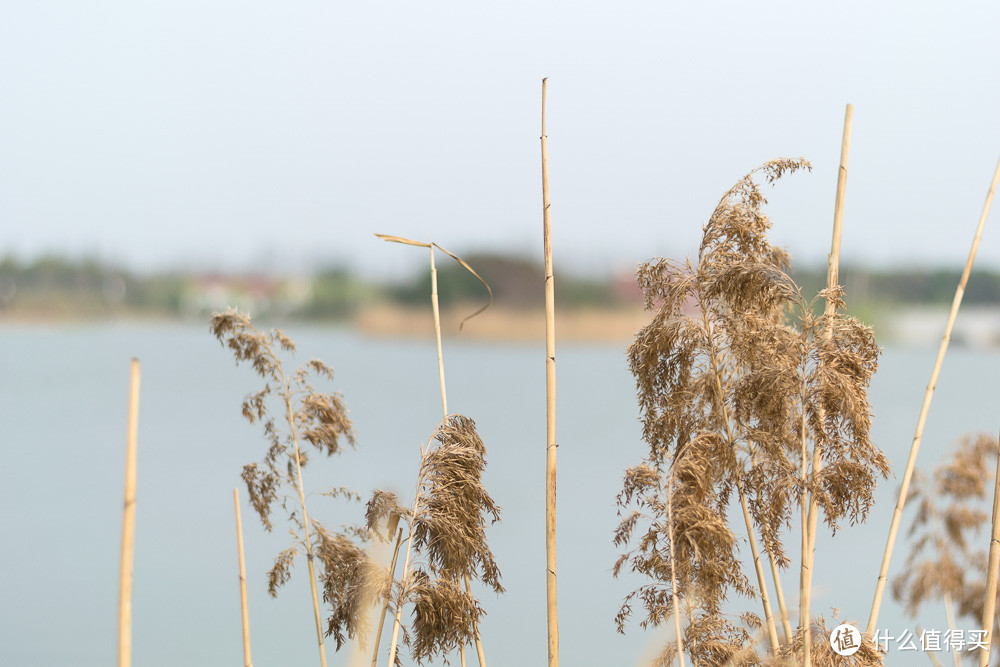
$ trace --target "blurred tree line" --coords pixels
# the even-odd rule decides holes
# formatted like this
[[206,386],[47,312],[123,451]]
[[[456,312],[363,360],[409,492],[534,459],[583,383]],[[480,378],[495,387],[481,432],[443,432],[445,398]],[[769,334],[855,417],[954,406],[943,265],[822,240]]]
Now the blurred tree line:
[[[429,300],[431,277],[425,267],[394,283],[377,283],[363,279],[342,266],[330,266],[298,281],[296,289],[289,288],[292,278],[227,276],[216,273],[170,272],[139,274],[95,258],[70,258],[48,255],[25,261],[9,256],[0,259],[0,313],[97,317],[123,315],[200,316],[249,282],[266,291],[266,299],[253,302],[269,311],[254,314],[318,320],[347,320],[363,307],[377,303],[422,308]],[[922,304],[949,304],[960,276],[959,270],[919,269],[875,270],[846,265],[839,273],[852,311]],[[492,287],[496,306],[514,309],[542,309],[544,272],[541,263],[515,256],[481,253],[464,257]],[[588,278],[556,267],[556,301],[560,308],[606,308],[639,304],[632,276]],[[443,307],[486,301],[486,290],[473,275],[444,255],[437,261],[439,297]],[[964,303],[972,305],[1000,305],[1000,271],[975,270],[967,287]],[[798,269],[793,274],[807,298],[825,286],[825,267]],[[215,290],[215,302],[203,297],[209,290]]]

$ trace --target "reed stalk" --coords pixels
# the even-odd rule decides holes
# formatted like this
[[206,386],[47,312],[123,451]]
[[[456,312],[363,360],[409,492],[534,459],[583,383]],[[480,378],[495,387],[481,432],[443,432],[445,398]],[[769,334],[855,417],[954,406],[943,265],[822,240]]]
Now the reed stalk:
[[[954,633],[957,627],[954,611],[954,607],[952,598],[950,592],[944,592],[943,600],[947,622],[950,630]],[[955,667],[961,667],[961,655],[958,647],[953,645],[953,659]]]
[[245,667],[252,667],[247,595],[247,583],[245,563],[242,524],[238,489],[234,489],[233,493],[237,538],[240,592],[241,598],[241,606],[242,628],[244,660]]
[[[402,586],[405,587],[410,571],[413,541],[416,524],[412,517],[416,517],[419,511],[423,485],[423,474],[418,480],[411,518],[409,522],[409,531],[407,541],[407,549],[404,559],[404,566],[401,578]],[[396,607],[389,655],[387,665],[391,667],[395,665],[399,631],[400,629],[405,591],[401,590],[401,595]],[[422,461],[424,451],[420,454]]]
[[[770,603],[766,577],[762,566],[751,515],[742,482],[737,477],[736,485],[758,583],[767,631],[772,654],[777,656],[780,646],[772,609]],[[702,317],[708,341],[710,368],[715,380],[714,385],[721,410],[728,442],[734,447],[736,443],[722,385],[721,373],[716,349],[707,311],[702,304]],[[705,303],[699,292],[699,304]]]
[[801,539],[801,557],[799,603],[799,626],[803,632],[803,667],[811,667],[811,643],[810,588],[808,584],[811,579],[811,560],[809,556],[808,503],[805,490],[808,472],[807,467],[807,453],[808,449],[805,399],[806,393],[804,385],[802,391],[803,401],[801,419],[801,479],[803,486],[803,494],[800,501],[802,530]]
[[125,479],[120,566],[120,576],[118,634],[118,667],[131,667],[131,658],[132,601],[135,528],[135,512],[136,496],[138,417],[141,371],[139,359],[133,358],[131,362],[128,407]]
[[769,562],[773,579],[775,585],[776,595],[785,643],[791,643],[793,636],[788,613],[782,587],[779,570],[772,553],[768,552]]
[[395,568],[402,538],[402,529],[399,528],[389,570],[389,580],[390,584],[383,599],[379,622],[374,643],[374,648],[371,667],[377,667],[378,652],[380,644],[382,632],[391,594],[391,583],[394,579]]
[[673,471],[668,481],[667,506],[667,516],[669,536],[669,553],[671,573],[672,602],[678,661],[679,667],[684,667],[683,642],[678,594],[678,581],[676,573],[674,544],[676,539],[674,528],[672,505],[672,498],[673,494],[671,489],[673,485],[674,477]]
[[989,188],[965,267],[954,297],[929,383],[926,389],[902,482],[897,503],[894,510],[878,578],[866,632],[873,637],[877,623],[882,599],[887,581],[889,567],[903,509],[905,504],[921,441],[924,427],[938,377],[950,340],[951,334],[971,271],[995,190],[1000,179],[1000,161],[999,159]]
[[1000,568],[1000,453],[998,453],[994,483],[994,492],[991,527],[991,536],[988,560],[986,587],[982,620],[982,627],[985,632],[985,649],[980,649],[979,662],[979,667],[988,667],[991,651],[993,635],[995,605],[997,593],[998,575]]
[[[830,254],[828,259],[827,290],[833,290],[839,285],[839,262],[842,231],[843,215],[853,115],[853,105],[847,104],[845,114],[844,126],[835,202],[834,220]],[[805,615],[804,655],[805,665],[811,665],[811,634],[808,630],[810,609],[816,534],[818,517],[818,500],[814,494],[809,494],[808,510],[803,517],[803,535],[804,543],[800,581],[800,613]],[[822,468],[822,444],[814,441],[813,446],[811,471],[814,477]],[[829,317],[836,312],[836,303],[834,299],[826,298],[824,316]],[[803,481],[807,477],[806,461],[803,460]],[[806,447],[805,440],[802,448]]]
[[[939,659],[935,655],[934,651],[925,651],[929,659],[934,667],[943,667]],[[918,636],[924,634],[922,629],[918,624],[915,629]]]
[[278,371],[284,388],[283,395],[286,411],[286,416],[294,451],[296,478],[296,487],[302,511],[302,521],[307,560],[307,565],[316,629],[319,655],[321,667],[327,667],[322,620],[319,602],[314,561],[315,557],[310,535],[309,523],[310,521],[306,506],[304,487],[301,469],[301,456],[299,448],[295,417],[292,402],[292,390],[279,364]]
[[[847,104],[846,108],[840,162],[837,185],[831,251],[828,257],[827,289],[831,290],[837,287],[839,280],[839,263],[845,195],[853,114],[853,105]],[[816,497],[811,497],[809,512],[809,571],[812,572],[815,553],[815,545],[818,515],[818,503]],[[814,475],[822,469],[822,446],[816,442],[813,453],[812,468]],[[836,307],[833,299],[826,299],[824,315],[828,317],[834,314]]]
[[546,84],[547,78],[542,79],[541,153],[543,204],[543,246],[545,269],[546,345],[546,411],[547,417],[546,450],[546,585],[547,610],[548,667],[557,667],[559,663],[559,650],[557,596],[556,521],[556,492],[557,450],[555,413],[556,403],[554,284],[551,237],[551,227],[545,118]]

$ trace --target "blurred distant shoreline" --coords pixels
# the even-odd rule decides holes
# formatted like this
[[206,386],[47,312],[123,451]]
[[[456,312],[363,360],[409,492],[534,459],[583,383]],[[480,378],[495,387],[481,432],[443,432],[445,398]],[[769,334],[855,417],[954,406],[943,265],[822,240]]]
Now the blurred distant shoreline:
[[[434,331],[429,306],[430,274],[426,268],[395,282],[374,282],[337,266],[300,276],[214,271],[174,271],[142,275],[96,260],[48,256],[25,262],[9,257],[0,260],[0,325],[114,321],[182,322],[205,321],[214,313],[232,307],[251,313],[260,322],[277,326],[300,322],[351,327],[368,336],[425,337]],[[515,256],[480,254],[465,258],[492,287],[494,305],[462,326],[462,321],[490,300],[481,282],[457,264],[439,262],[438,283],[445,335],[458,335],[472,340],[539,341],[544,334],[543,279],[541,264]],[[884,269],[844,266],[840,273],[849,313],[874,327],[880,342],[928,345],[939,340],[959,276],[959,270]],[[557,335],[561,340],[627,342],[650,319],[634,277],[628,274],[598,277],[560,272],[556,265]],[[1000,347],[1000,271],[973,271],[953,338],[960,344],[989,348]],[[825,285],[825,268],[806,268],[792,273],[807,299]]]

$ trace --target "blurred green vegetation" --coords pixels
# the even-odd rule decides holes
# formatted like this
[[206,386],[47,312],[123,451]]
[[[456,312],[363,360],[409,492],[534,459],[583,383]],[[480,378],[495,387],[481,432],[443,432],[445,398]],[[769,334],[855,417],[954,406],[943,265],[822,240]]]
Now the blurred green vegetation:
[[[500,254],[480,253],[462,257],[491,287],[495,304],[518,309],[544,308],[544,266],[539,262]],[[593,279],[562,272],[555,267],[555,300],[562,307],[573,308],[614,306],[622,303],[622,298],[616,293],[614,281],[607,279]],[[446,255],[439,259],[436,254],[436,262],[439,301],[444,306],[467,302],[486,301],[489,297],[484,285],[466,269]],[[402,304],[422,306],[427,303],[432,288],[429,267],[420,271],[403,282],[388,287],[384,293],[388,299]]]
[[[231,304],[254,311],[256,315],[327,321],[349,320],[364,306],[378,303],[421,308],[428,303],[431,280],[429,268],[425,266],[390,284],[363,279],[342,265],[331,265],[301,279],[246,274],[232,275],[208,272],[167,272],[140,274],[93,257],[75,258],[45,255],[26,262],[9,255],[0,259],[0,316],[87,317],[145,316],[198,317]],[[892,269],[877,270],[847,265],[840,270],[840,282],[845,287],[849,312],[878,327],[885,314],[906,305],[949,305],[961,273],[957,270]],[[491,285],[496,305],[513,309],[542,309],[544,300],[542,263],[519,257],[488,253],[473,253],[464,258]],[[556,300],[561,309],[610,308],[641,304],[633,276],[593,277],[562,270],[556,266]],[[442,253],[437,260],[439,298],[443,306],[485,302],[488,297],[483,285],[463,267]],[[1000,305],[1000,271],[975,270],[965,291],[965,305]],[[825,286],[825,267],[795,269],[794,276],[808,300]]]

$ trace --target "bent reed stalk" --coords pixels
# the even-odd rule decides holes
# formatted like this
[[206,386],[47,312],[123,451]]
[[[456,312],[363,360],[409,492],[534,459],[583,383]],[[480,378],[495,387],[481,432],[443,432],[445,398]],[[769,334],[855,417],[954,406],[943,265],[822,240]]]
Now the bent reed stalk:
[[[423,526],[417,531],[421,516],[420,500],[426,484],[431,484],[428,509],[432,513],[439,510],[440,500],[435,497],[441,490],[432,478],[443,473],[440,464],[431,462],[431,441],[437,439],[444,447],[457,439],[470,438],[469,442],[479,441],[477,456],[482,456],[485,452],[472,421],[460,415],[449,415],[443,357],[440,309],[438,295],[438,279],[434,251],[438,249],[452,257],[482,283],[489,294],[489,303],[472,315],[463,319],[462,323],[482,312],[492,304],[492,290],[483,278],[461,258],[432,242],[427,243],[390,235],[376,234],[380,239],[406,245],[427,248],[430,254],[431,288],[431,302],[434,321],[438,376],[443,418],[431,439],[421,453],[421,471],[418,480],[418,487],[412,510],[399,512],[409,517],[410,532],[397,605],[390,651],[390,665],[395,659],[401,622],[401,613],[408,593],[414,540],[427,541],[427,527]],[[458,556],[470,560],[459,570],[432,566],[430,570],[449,576],[459,591],[458,573],[464,582],[466,599],[475,605],[468,568],[474,558],[479,558],[484,567],[484,575],[498,593],[503,590],[498,581],[499,572],[488,572],[489,566],[495,567],[484,540],[481,547],[488,556],[483,558],[483,553]],[[480,509],[489,509],[498,517],[492,501],[478,483],[478,479],[452,480],[462,486],[468,485],[473,495],[482,492],[482,505],[477,500],[476,515]],[[485,667],[486,661],[478,625],[479,610],[469,615],[472,639],[475,644],[480,667]],[[438,628],[439,637],[420,643],[423,648],[417,650],[429,654],[437,650],[435,644],[448,645],[447,633]],[[464,642],[457,645],[461,664],[465,665]],[[426,579],[428,574],[419,569],[415,574]],[[373,503],[384,506],[386,502],[373,499]],[[380,510],[372,512],[369,519],[379,515]],[[445,559],[453,560],[454,553]],[[431,548],[449,548],[444,546]]]
[[952,331],[977,252],[983,230],[1000,177],[1000,159],[998,161],[977,227],[969,254],[958,286],[956,290],[930,379],[925,392],[901,485],[897,502],[893,514],[877,582],[866,632],[870,636],[874,635],[885,588],[893,550],[921,442],[924,428],[938,378],[951,337]]

